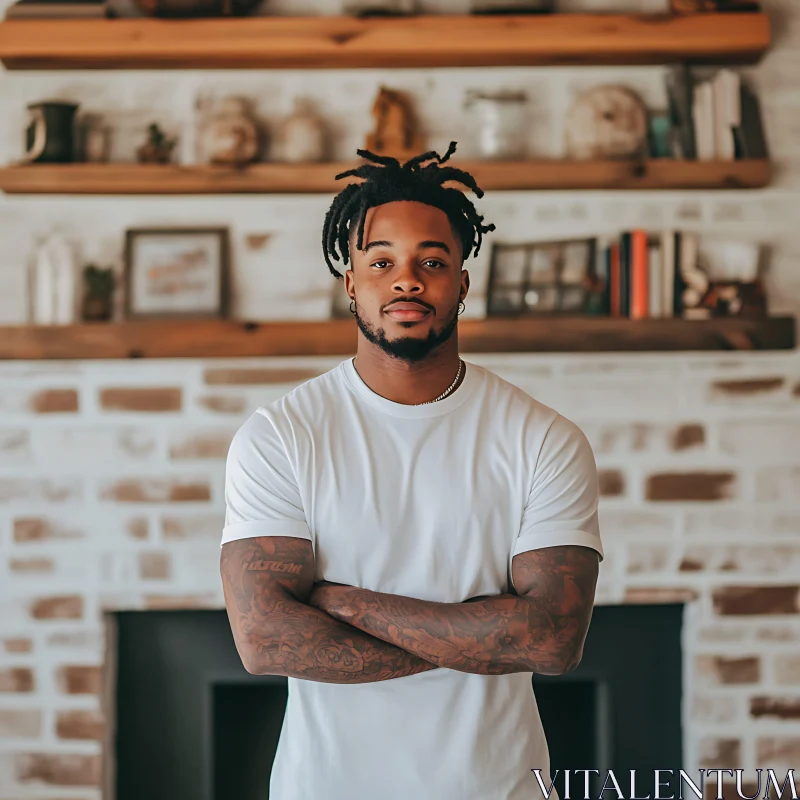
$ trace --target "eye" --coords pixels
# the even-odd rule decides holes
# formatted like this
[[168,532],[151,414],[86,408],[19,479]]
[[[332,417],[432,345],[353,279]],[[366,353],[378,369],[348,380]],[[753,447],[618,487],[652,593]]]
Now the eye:
[[389,265],[390,262],[387,260],[379,260],[372,263],[371,266],[374,267],[382,268],[384,266]]
[[423,262],[426,265],[430,265],[436,268],[445,268],[447,265],[443,262],[436,259],[428,259]]

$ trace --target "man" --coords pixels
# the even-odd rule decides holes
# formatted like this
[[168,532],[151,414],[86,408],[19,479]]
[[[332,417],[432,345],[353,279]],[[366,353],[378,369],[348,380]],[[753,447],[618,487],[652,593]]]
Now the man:
[[470,174],[442,165],[456,149],[453,142],[444,157],[429,152],[404,164],[358,150],[370,163],[341,175],[363,179],[339,193],[325,219],[323,242],[327,266],[339,278],[331,260],[351,262],[343,278],[358,325],[357,355],[254,413],[234,436],[226,467],[226,518],[220,562],[226,602],[236,647],[248,672],[289,676],[289,700],[271,778],[271,800],[527,800],[541,795],[533,768],[550,784],[548,751],[531,685],[531,673],[562,674],[578,665],[589,624],[602,549],[598,528],[596,467],[588,441],[575,425],[488,370],[458,358],[457,318],[470,284],[462,264],[490,229],[462,191],[442,185],[454,180],[483,196]]

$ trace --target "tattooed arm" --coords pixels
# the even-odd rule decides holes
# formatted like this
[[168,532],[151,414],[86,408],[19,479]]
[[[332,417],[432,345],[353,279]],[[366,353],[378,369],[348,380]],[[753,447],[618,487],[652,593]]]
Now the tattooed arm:
[[527,671],[550,675],[562,674],[575,668],[580,661],[591,617],[599,563],[598,553],[591,548],[577,545],[547,547],[520,553],[512,560],[512,579],[519,593],[477,598],[454,604],[430,602],[353,587],[316,584],[310,602],[335,618],[442,667],[478,674],[502,674]]
[[437,667],[399,647],[356,629],[306,604],[313,584],[314,562],[310,540],[289,536],[248,537],[222,545],[221,570],[226,607],[237,650],[246,669],[252,674],[271,674],[332,683],[362,683],[386,680],[429,670]]

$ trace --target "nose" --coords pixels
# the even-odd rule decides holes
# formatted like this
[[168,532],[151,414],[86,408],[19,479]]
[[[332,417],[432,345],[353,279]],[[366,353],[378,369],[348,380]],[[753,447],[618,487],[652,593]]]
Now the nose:
[[416,265],[415,261],[411,260],[403,265],[400,270],[396,270],[392,286],[393,291],[399,294],[419,294],[423,292],[425,288]]

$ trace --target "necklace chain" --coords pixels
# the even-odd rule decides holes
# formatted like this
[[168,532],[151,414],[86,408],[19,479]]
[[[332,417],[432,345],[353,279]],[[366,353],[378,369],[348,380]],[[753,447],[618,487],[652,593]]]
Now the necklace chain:
[[[459,357],[459,366],[454,380],[446,390],[440,395],[432,400],[416,404],[413,405],[422,405],[429,404],[440,401],[449,395],[454,389],[461,375],[464,363]],[[355,368],[355,357],[351,360]]]

